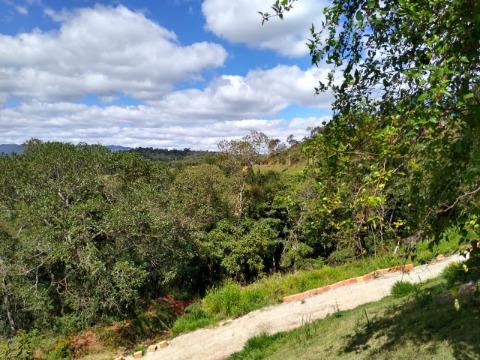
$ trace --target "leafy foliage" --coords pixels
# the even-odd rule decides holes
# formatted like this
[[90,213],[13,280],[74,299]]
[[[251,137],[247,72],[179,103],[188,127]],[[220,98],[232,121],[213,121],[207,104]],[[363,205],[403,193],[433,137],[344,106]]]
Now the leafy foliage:
[[[333,0],[325,11],[325,20],[319,32],[313,25],[308,45],[314,66],[326,63],[333,70],[325,82],[318,85],[317,91],[333,91],[333,118],[301,142],[289,137],[286,145],[255,130],[241,139],[220,142],[219,153],[197,154],[187,162],[189,151],[166,153],[145,149],[137,151],[149,158],[180,157],[185,161],[172,164],[146,160],[135,152],[113,153],[100,146],[73,145],[32,140],[24,144],[24,154],[0,157],[0,333],[9,337],[24,329],[76,330],[96,322],[131,317],[150,302],[167,292],[186,291],[199,296],[221,283],[227,284],[208,293],[202,311],[189,313],[193,320],[207,325],[217,312],[235,316],[278,298],[279,294],[306,288],[325,281],[317,272],[301,273],[281,281],[261,280],[258,288],[246,290],[230,280],[246,284],[271,273],[321,266],[325,262],[339,264],[370,256],[395,262],[412,256],[423,262],[440,253],[449,252],[471,242],[471,254],[467,269],[468,276],[478,276],[480,196],[480,2],[468,0]],[[282,18],[295,9],[296,0],[274,1],[273,15]],[[267,171],[281,164],[306,164],[304,171]],[[262,14],[265,22],[273,16]]]
[[[472,215],[479,216],[480,139],[480,83],[480,4],[474,1],[454,0],[450,1],[392,0],[387,1],[365,0],[353,1],[335,0],[324,10],[325,20],[318,31],[313,25],[308,45],[313,65],[329,65],[332,69],[326,81],[319,83],[316,92],[332,91],[335,98],[332,108],[333,120],[304,145],[304,150],[311,162],[310,173],[317,179],[315,210],[304,216],[318,237],[334,238],[332,247],[352,246],[357,255],[381,250],[396,241],[412,248],[421,236],[438,236],[452,223],[461,226]],[[294,1],[276,1],[272,7],[274,15],[262,14],[264,21],[276,16],[283,18],[286,12],[294,10]],[[350,244],[342,244],[346,238]]]

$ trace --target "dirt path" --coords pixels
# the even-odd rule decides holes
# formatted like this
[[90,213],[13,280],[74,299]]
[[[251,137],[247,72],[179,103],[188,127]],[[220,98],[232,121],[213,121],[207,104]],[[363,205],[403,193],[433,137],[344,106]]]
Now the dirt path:
[[460,256],[451,256],[440,262],[416,267],[408,274],[398,272],[389,274],[365,283],[359,283],[332,290],[322,294],[314,296],[303,301],[297,301],[269,306],[233,320],[228,321],[214,328],[201,329],[180,336],[171,340],[168,347],[146,355],[143,359],[152,360],[217,360],[224,359],[233,353],[241,350],[248,339],[263,332],[271,334],[296,328],[306,321],[320,319],[337,310],[348,310],[366,303],[377,301],[390,294],[390,290],[396,281],[401,280],[413,282],[420,282],[439,276],[448,265],[462,259]]

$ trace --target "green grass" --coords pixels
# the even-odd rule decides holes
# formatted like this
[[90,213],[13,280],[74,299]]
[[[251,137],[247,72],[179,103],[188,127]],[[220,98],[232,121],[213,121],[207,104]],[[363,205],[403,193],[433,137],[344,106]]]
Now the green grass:
[[419,289],[419,285],[404,281],[398,281],[393,286],[391,291],[391,295],[397,298],[399,298],[407,296],[411,294],[415,294]]
[[243,287],[233,281],[228,281],[221,286],[210,290],[202,301],[198,304],[194,314],[188,312],[176,321],[171,331],[172,336],[214,324],[224,319],[243,315],[251,311],[259,309],[267,305],[281,302],[283,297],[330,284],[350,278],[362,275],[381,268],[386,268],[401,263],[401,259],[397,257],[387,256],[386,257],[368,258],[355,261],[339,266],[326,266],[313,270],[305,270],[285,275],[276,274],[259,280],[253,284]]
[[230,360],[244,360],[277,359],[281,360],[338,359],[417,359],[480,359],[480,318],[477,299],[472,298],[462,300],[462,306],[459,311],[455,310],[452,299],[445,295],[448,288],[446,281],[437,279],[419,286],[415,296],[398,298],[390,297],[311,323],[295,330],[270,336],[263,334],[249,340],[242,352],[232,355]]
[[267,173],[270,171],[276,172],[283,173],[287,175],[297,175],[302,174],[306,167],[306,162],[300,162],[295,164],[290,165],[284,164],[263,164],[255,165],[253,168],[261,173]]
[[461,248],[464,243],[465,239],[462,235],[460,228],[456,226],[452,226],[447,228],[437,243],[433,242],[428,239],[421,241],[416,244],[415,254],[416,256],[416,261],[420,263],[427,263],[433,258],[440,254],[446,255],[447,254],[452,253]]
[[170,332],[173,337],[181,333],[190,331],[211,325],[217,321],[215,317],[207,314],[199,303],[195,303],[188,306],[185,310],[185,314],[176,320]]
[[[243,287],[233,281],[228,281],[219,287],[211,289],[200,303],[196,304],[193,311],[189,311],[183,316],[177,319],[169,333],[173,336],[200,328],[213,325],[225,319],[240,316],[268,305],[281,302],[283,297],[334,283],[343,280],[363,275],[378,269],[391,267],[405,262],[402,258],[391,255],[374,258],[367,258],[351,261],[342,265],[334,266],[325,266],[312,270],[304,270],[284,275],[276,274],[261,279],[252,284]],[[440,253],[446,255],[453,253],[462,245],[458,229],[454,227],[447,230],[438,243],[434,244],[426,240],[419,243],[415,260],[416,264],[429,261]],[[394,296],[401,297],[416,292],[419,287],[411,284],[397,284],[394,290]],[[266,170],[268,166],[277,166],[275,165],[262,165]]]

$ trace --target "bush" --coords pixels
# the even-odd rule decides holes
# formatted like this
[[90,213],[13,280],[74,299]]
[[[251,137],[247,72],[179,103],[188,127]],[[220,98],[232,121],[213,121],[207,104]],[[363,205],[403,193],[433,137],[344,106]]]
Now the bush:
[[171,330],[171,335],[173,336],[199,328],[207,326],[215,322],[215,318],[205,312],[200,303],[195,303],[188,306],[185,310],[185,314],[176,320]]
[[439,242],[436,247],[436,255],[441,254],[449,254],[455,252],[465,240],[461,233],[461,229],[457,226],[452,226],[447,228],[443,234]]
[[54,347],[53,351],[50,352],[47,358],[47,360],[68,360],[72,358],[72,352],[71,343],[70,339],[66,338],[61,338],[63,339],[58,340]]
[[416,260],[420,263],[424,263],[429,262],[433,258],[439,254],[446,255],[453,253],[459,249],[463,243],[467,243],[467,239],[462,234],[462,229],[458,226],[451,226],[444,231],[441,236],[438,242],[428,239],[422,241],[416,244],[415,253],[416,251]]
[[207,294],[202,303],[202,306],[209,315],[219,315],[223,317],[236,317],[264,306],[268,304],[265,294],[260,288],[250,287],[242,288],[239,284],[232,281],[227,281],[224,285],[216,289],[214,289]]
[[309,265],[306,263],[311,263],[313,259],[309,259],[309,257],[313,252],[313,248],[303,243],[299,243],[298,245],[289,249],[282,255],[281,262],[281,267],[284,269],[292,268],[296,270],[304,267]]
[[328,261],[333,264],[342,264],[350,260],[354,259],[355,256],[354,251],[352,248],[344,248],[346,249],[341,249],[337,250],[330,254]]
[[[30,332],[27,332],[20,330],[16,336],[9,339],[0,338],[0,359],[8,359],[29,360],[36,357],[38,354],[43,355],[50,353],[57,345],[55,337],[49,337],[50,334],[44,333],[40,334],[39,330],[34,330]],[[45,351],[41,351],[41,350],[49,349]]]
[[432,240],[425,240],[420,242],[419,241],[416,245],[415,250],[415,257],[417,262],[421,263],[425,263],[430,261],[435,255],[433,251],[432,250],[433,245],[431,241]]
[[418,292],[419,288],[419,285],[404,281],[397,281],[392,288],[391,291],[392,296],[399,298]]

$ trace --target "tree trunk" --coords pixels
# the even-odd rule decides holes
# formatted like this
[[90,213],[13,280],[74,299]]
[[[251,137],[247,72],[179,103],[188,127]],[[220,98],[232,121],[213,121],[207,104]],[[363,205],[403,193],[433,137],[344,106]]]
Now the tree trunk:
[[13,333],[16,333],[16,324],[13,316],[10,310],[10,307],[8,295],[5,293],[3,297],[3,304],[6,312],[10,327]]
[[238,198],[236,208],[235,214],[239,219],[242,215],[243,211],[243,201],[244,201],[243,197],[245,186],[245,180],[242,180],[242,182]]

